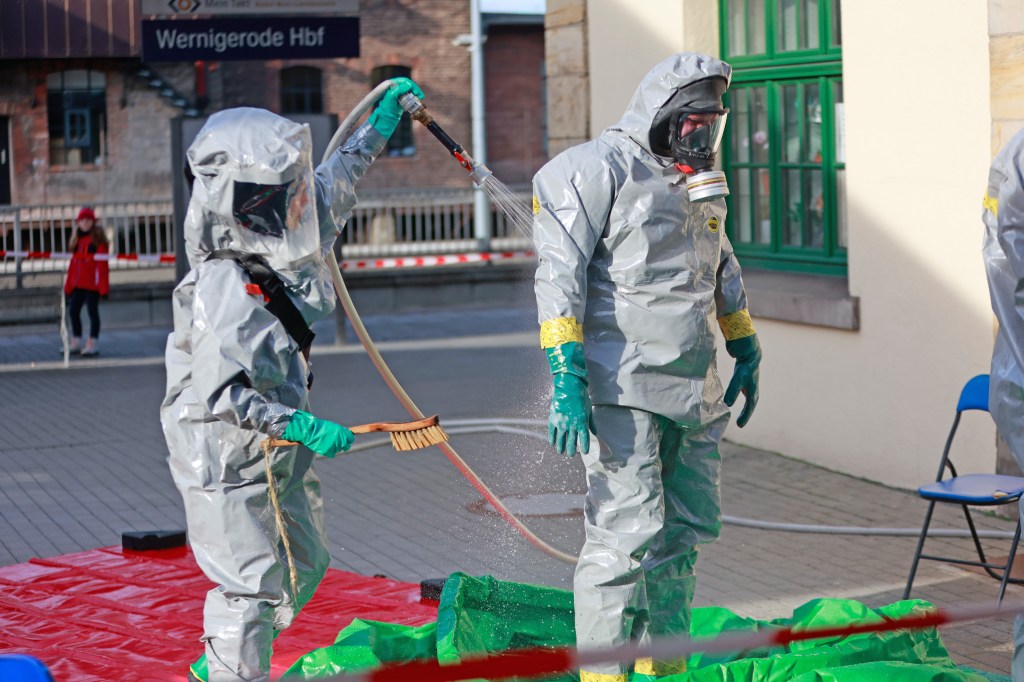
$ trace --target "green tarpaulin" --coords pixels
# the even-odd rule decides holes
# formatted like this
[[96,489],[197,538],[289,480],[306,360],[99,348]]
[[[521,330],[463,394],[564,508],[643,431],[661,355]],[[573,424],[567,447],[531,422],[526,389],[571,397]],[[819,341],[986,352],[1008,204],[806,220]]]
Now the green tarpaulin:
[[[466,656],[539,646],[561,646],[575,644],[571,591],[455,574],[447,580],[441,596],[437,622],[417,627],[357,620],[340,632],[333,645],[312,651],[290,668],[283,679],[288,681],[311,680],[369,669],[385,663],[430,658],[453,663]],[[878,633],[796,642],[785,648],[755,650],[715,656],[694,655],[688,662],[688,672],[659,679],[675,682],[746,682],[750,680],[808,682],[848,682],[896,680],[903,682],[986,682],[985,678],[954,666],[935,628]],[[873,609],[853,600],[816,599],[796,609],[790,617],[762,621],[746,618],[720,607],[693,608],[691,631],[693,637],[709,638],[723,632],[756,631],[765,627],[790,626],[798,630],[856,623],[869,623],[923,612],[932,606],[921,600],[908,600]],[[546,679],[564,682],[579,680],[574,673]],[[632,675],[635,682],[654,679],[643,675]]]

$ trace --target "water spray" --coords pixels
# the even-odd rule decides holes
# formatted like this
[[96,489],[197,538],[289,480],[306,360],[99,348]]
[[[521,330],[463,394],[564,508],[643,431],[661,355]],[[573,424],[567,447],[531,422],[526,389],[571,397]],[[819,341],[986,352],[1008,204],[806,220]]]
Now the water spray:
[[496,178],[487,166],[473,159],[464,147],[447,134],[437,123],[418,97],[410,92],[400,97],[399,102],[412,118],[424,125],[441,143],[469,174],[475,185],[481,188],[500,211],[504,213],[524,237],[530,238],[532,227],[532,216],[530,210],[506,185]]

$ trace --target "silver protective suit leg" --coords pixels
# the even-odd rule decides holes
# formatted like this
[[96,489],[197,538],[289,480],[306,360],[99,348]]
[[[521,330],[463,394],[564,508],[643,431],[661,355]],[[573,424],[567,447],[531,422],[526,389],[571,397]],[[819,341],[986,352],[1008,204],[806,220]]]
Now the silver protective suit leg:
[[[697,428],[686,428],[652,412],[600,404],[593,409],[599,444],[584,456],[588,480],[585,527],[586,539],[574,577],[575,614],[577,645],[582,648],[617,646],[655,634],[689,634],[689,605],[695,588],[695,567],[699,544],[716,540],[720,526],[719,480],[720,460],[718,445],[729,416],[726,411]],[[631,663],[596,666],[581,673],[581,682],[622,682],[632,667]],[[666,674],[681,667],[671,662],[637,662],[637,672]]]
[[275,631],[286,628],[303,605],[308,602],[325,573],[330,559],[326,544],[319,479],[312,467],[313,453],[303,447],[276,450],[273,469],[279,501],[297,573],[298,598],[292,597],[287,561],[269,495],[265,472],[264,455],[254,442],[241,467],[234,469],[220,460],[206,462],[206,485],[183,485],[183,478],[191,468],[171,467],[185,499],[190,542],[200,568],[219,586],[209,591],[204,610],[204,639],[210,682],[262,682],[269,680],[272,643]]
[[[990,379],[990,394],[989,399],[990,411],[999,431],[999,435],[1005,440],[1019,467],[1024,471],[1024,427],[1021,423],[1020,415],[1024,413],[1024,370],[1019,368],[1014,357],[1007,347],[1004,328],[1001,327],[995,344]],[[1014,652],[1011,671],[1014,682],[1024,682],[1024,617],[1018,615],[1015,620],[1013,633],[1014,641]],[[1024,524],[1024,499],[1018,503],[1018,515]]]
[[[1013,631],[1014,651],[1012,660],[1011,671],[1013,682],[1024,682],[1024,616],[1018,615],[1015,620]],[[1019,503],[1019,513],[1022,523],[1024,523],[1024,498]]]

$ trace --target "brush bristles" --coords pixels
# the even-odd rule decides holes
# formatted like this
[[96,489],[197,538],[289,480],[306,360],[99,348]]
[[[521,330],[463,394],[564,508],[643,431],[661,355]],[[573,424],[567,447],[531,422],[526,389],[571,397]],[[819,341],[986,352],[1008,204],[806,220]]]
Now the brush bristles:
[[391,442],[396,451],[405,451],[424,448],[447,441],[448,437],[441,426],[438,424],[415,430],[402,432],[390,432]]

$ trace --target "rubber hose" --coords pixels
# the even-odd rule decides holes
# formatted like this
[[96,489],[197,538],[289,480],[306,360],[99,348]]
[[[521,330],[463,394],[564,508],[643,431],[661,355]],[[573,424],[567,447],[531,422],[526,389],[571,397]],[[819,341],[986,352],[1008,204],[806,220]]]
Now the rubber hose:
[[[364,326],[344,282],[336,257],[331,251],[327,259],[337,296],[359,339],[374,365],[392,392],[413,419],[421,419],[425,416],[408,395],[386,364]],[[531,544],[551,557],[570,564],[578,562],[575,557],[552,546],[536,535],[512,513],[458,454],[448,442],[437,445],[450,461],[507,522],[511,525]],[[377,101],[390,86],[393,81],[385,80],[371,91],[347,116],[332,137],[323,157],[325,162],[348,135],[355,122]]]
[[[844,535],[885,536],[896,536],[919,537],[921,528],[853,526],[839,526],[816,524],[804,524],[763,520],[727,515],[722,515],[722,520],[725,524],[771,531]],[[544,435],[521,427],[544,427],[547,423],[540,420],[507,418],[490,419],[462,419],[446,420],[446,432],[452,435],[459,435],[497,432],[530,437],[547,443]],[[949,528],[930,528],[927,537],[942,537],[965,538],[972,537],[969,530]],[[1012,539],[1014,533],[1009,531],[978,530],[978,538]],[[390,445],[390,440],[383,439],[378,441],[354,446],[350,452]]]

